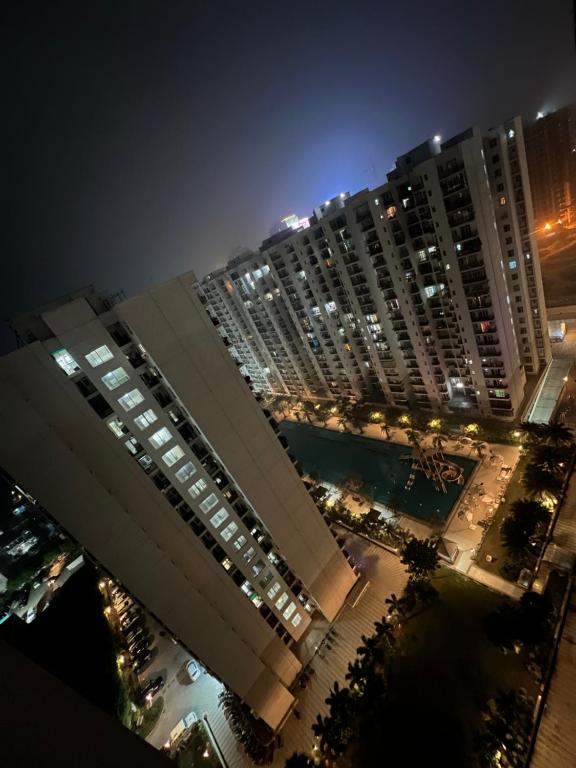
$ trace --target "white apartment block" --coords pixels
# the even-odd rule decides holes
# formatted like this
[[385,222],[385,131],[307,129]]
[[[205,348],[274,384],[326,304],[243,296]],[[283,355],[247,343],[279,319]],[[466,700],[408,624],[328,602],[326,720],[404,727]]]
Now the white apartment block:
[[301,397],[334,398],[344,396],[436,411],[448,409],[489,417],[512,418],[522,403],[527,373],[536,372],[550,357],[546,319],[520,118],[515,119],[483,136],[473,128],[448,141],[430,140],[399,158],[385,185],[351,195],[344,193],[319,206],[311,217],[265,240],[258,252],[248,253],[202,279],[200,287],[211,312],[233,343],[230,351],[242,360],[257,389]]
[[0,424],[3,436],[0,465],[31,492],[66,533],[73,538],[195,656],[273,728],[280,727],[295,700],[289,689],[302,666],[296,650],[316,611],[332,621],[357,578],[306,489],[278,434],[273,419],[261,408],[198,298],[195,277],[190,272],[137,297],[115,305],[88,288],[13,322],[23,346],[0,359]]

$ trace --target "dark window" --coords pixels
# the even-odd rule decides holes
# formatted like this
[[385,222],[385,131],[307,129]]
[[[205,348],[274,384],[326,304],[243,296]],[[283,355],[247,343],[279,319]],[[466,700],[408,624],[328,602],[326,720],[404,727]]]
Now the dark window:
[[101,394],[98,394],[87,400],[88,403],[95,411],[101,418],[105,418],[114,412],[106,400]]

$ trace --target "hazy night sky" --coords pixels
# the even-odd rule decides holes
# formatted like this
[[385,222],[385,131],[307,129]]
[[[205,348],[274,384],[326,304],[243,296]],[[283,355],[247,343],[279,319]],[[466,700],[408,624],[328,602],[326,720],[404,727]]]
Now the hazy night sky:
[[485,127],[519,113],[532,117],[538,109],[553,108],[576,98],[576,62],[571,0],[522,0],[366,2],[180,1],[55,2],[30,4],[22,0],[4,25],[3,147],[9,158],[3,208],[2,313],[4,317],[86,283],[131,294],[192,267],[199,276],[225,262],[236,245],[256,247],[276,220],[291,212],[304,216],[327,197],[381,183],[396,156],[437,132],[447,137],[475,123]]

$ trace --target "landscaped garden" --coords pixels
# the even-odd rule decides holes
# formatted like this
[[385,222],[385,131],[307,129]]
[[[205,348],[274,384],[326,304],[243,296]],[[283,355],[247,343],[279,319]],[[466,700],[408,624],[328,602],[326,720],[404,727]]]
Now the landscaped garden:
[[572,432],[562,425],[558,424],[541,425],[529,423],[519,425],[519,431],[525,435],[524,453],[507,487],[504,500],[497,509],[484,537],[476,559],[480,567],[515,582],[524,568],[528,572],[533,572],[544,544],[549,526],[561,498],[564,481],[571,470],[574,448]]
[[549,651],[559,601],[528,592],[521,602],[513,602],[446,568],[439,568],[434,542],[413,539],[404,547],[402,562],[407,566],[409,580],[405,593],[399,597],[392,595],[383,606],[384,616],[370,637],[363,636],[356,660],[349,663],[346,688],[335,684],[328,698],[329,715],[318,718],[313,730],[317,741],[311,753],[295,755],[286,762],[287,768],[320,765],[354,768],[383,765],[430,766],[484,768],[490,766],[522,767],[531,735],[534,700]]

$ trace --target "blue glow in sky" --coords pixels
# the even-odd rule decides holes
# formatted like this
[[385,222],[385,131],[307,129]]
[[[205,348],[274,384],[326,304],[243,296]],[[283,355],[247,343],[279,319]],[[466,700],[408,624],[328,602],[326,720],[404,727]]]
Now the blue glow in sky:
[[549,0],[544,11],[538,1],[464,3],[453,0],[413,0],[409,3],[365,2],[361,7],[339,0],[323,5],[295,0],[287,6],[267,0],[198,2],[143,0],[137,3],[102,2],[95,4],[59,0],[57,4],[13,4],[2,42],[11,79],[4,97],[4,147],[9,149],[4,220],[3,310],[7,316],[88,282],[131,294],[192,267],[200,276],[224,263],[237,246],[257,247],[275,222],[291,212],[307,217],[315,206],[337,193],[382,184],[396,157],[437,133],[447,137],[475,124],[487,127],[518,113],[532,117],[540,109],[576,100],[575,55],[570,1]]

